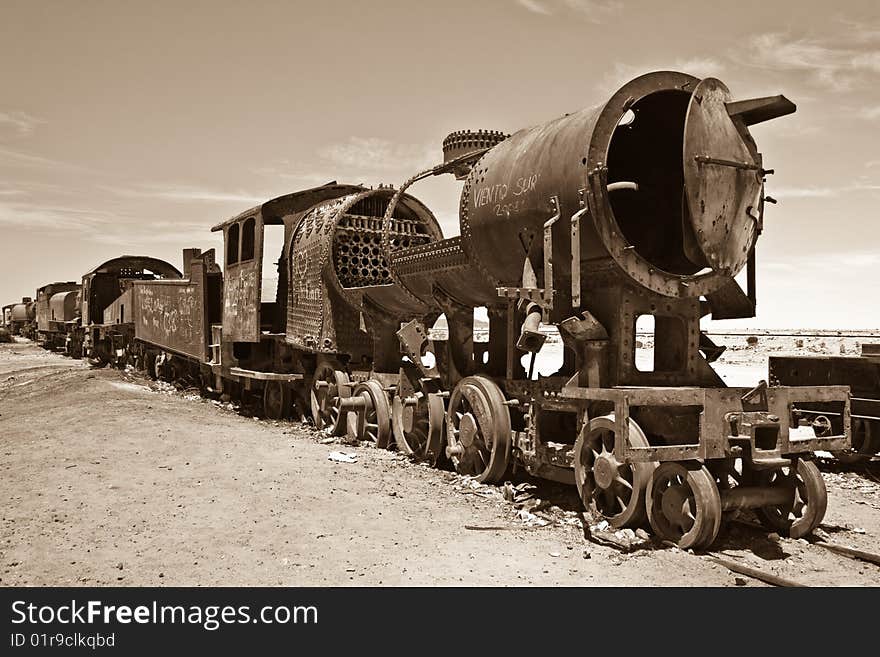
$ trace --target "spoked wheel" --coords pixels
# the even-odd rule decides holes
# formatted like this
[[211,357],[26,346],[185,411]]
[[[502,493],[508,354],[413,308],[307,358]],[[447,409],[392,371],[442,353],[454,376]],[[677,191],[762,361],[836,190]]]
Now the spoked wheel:
[[871,459],[880,447],[880,438],[877,434],[876,428],[871,421],[860,418],[853,418],[851,425],[851,448],[847,450],[839,450],[831,453],[841,462],[848,465],[852,465],[865,462]]
[[706,467],[689,467],[677,462],[663,462],[654,470],[648,486],[649,496],[647,504],[648,517],[655,533],[662,538],[672,542],[682,549],[694,547],[707,547],[713,542],[719,531],[722,513],[720,495],[714,478]]
[[282,381],[267,381],[263,393],[263,409],[264,415],[267,419],[276,420],[280,420],[290,415],[292,404],[292,394],[288,385]]
[[350,440],[357,441],[365,440],[374,442],[379,448],[389,448],[391,444],[391,427],[390,410],[387,396],[381,385],[376,380],[370,380],[356,385],[351,397],[361,396],[364,400],[365,404],[363,429],[361,433],[358,432],[358,412],[352,411],[347,414],[347,435]]
[[[615,418],[613,414],[592,419],[582,430],[575,444],[575,480],[582,503],[614,527],[635,526],[645,519],[645,492],[651,473],[657,464],[652,462],[628,464],[618,462],[613,453],[615,442]],[[646,437],[636,422],[629,419],[629,438],[631,446],[642,447],[650,446]]]
[[344,418],[340,422],[339,405],[339,398],[347,398],[350,394],[350,382],[347,374],[339,370],[335,370],[330,363],[322,363],[315,371],[313,382],[310,392],[310,406],[313,420],[317,429],[332,428],[334,436],[342,436],[346,430]]
[[421,394],[406,398],[395,396],[392,405],[392,425],[395,442],[399,451],[403,454],[420,460],[427,458],[428,436],[428,407],[426,399]]
[[473,476],[478,482],[495,483],[501,481],[507,469],[509,460],[511,424],[509,410],[504,404],[505,398],[498,386],[491,379],[481,376],[470,376],[462,379],[451,394],[446,419],[447,453],[458,473]]
[[785,486],[791,488],[791,498],[785,505],[764,507],[756,509],[756,513],[764,526],[782,535],[794,538],[800,538],[809,534],[822,522],[827,506],[827,493],[823,478],[816,465],[810,461],[798,460],[793,477],[792,465],[768,472],[759,472],[759,484],[766,486]]

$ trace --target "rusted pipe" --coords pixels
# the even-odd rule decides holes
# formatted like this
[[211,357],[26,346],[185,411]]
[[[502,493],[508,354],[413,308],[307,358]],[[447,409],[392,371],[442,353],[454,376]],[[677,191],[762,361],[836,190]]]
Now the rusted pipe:
[[526,308],[526,314],[522,324],[520,334],[516,345],[519,350],[529,352],[533,354],[537,353],[542,347],[547,337],[540,333],[539,328],[542,317],[542,308],[536,302],[530,302]]

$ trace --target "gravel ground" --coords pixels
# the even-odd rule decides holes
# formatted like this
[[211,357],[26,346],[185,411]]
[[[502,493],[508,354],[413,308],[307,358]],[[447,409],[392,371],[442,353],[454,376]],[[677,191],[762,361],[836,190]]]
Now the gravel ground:
[[[3,585],[590,585],[762,586],[756,580],[736,575],[700,555],[656,546],[641,533],[622,537],[645,547],[628,553],[586,540],[584,530],[597,522],[582,513],[572,488],[517,479],[513,502],[505,499],[503,487],[483,486],[454,474],[413,463],[393,452],[328,443],[328,436],[295,422],[268,422],[244,416],[223,405],[114,369],[98,370],[21,341],[0,346],[0,501],[0,579]],[[748,525],[729,524],[712,550],[715,554],[809,585],[879,585],[880,567],[832,554],[806,541],[778,539]],[[830,503],[821,534],[834,542],[875,551],[880,523],[880,491],[877,462],[850,473],[830,461],[822,464]],[[333,451],[354,455],[354,462],[336,462],[328,458]]]

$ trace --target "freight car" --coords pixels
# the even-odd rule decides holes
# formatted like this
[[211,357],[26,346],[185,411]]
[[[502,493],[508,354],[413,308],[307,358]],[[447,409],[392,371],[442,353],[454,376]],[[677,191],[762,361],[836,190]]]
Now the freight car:
[[[834,456],[843,463],[850,465],[867,462],[880,451],[880,344],[862,344],[860,356],[770,356],[769,361],[769,374],[771,383],[775,385],[810,385],[814,386],[845,385],[851,388],[851,414],[850,418],[851,446],[847,449],[833,451]],[[819,404],[799,405],[795,410],[797,416],[818,426],[826,433],[839,433],[845,420],[834,408]]]
[[113,363],[119,365],[126,363],[129,353],[128,346],[133,338],[134,326],[132,315],[131,288],[136,281],[149,280],[180,279],[182,274],[172,264],[159,259],[147,256],[122,255],[105,262],[83,275],[80,296],[80,325],[68,334],[68,350],[73,353],[80,353],[95,363],[102,364]]
[[[79,322],[80,284],[72,282],[57,282],[49,284],[37,289],[35,306],[36,322],[36,339],[42,343],[44,347],[51,350],[66,349],[68,345],[67,335],[75,329]],[[80,355],[77,351],[72,351],[71,356],[76,357]]]
[[[660,71],[630,81],[604,103],[516,133],[458,132],[446,138],[443,163],[415,175],[398,189],[332,184],[276,198],[214,227],[224,235],[225,269],[222,291],[204,275],[209,264],[192,257],[187,284],[136,282],[135,342],[159,368],[175,367],[212,378],[213,389],[233,395],[261,393],[268,417],[286,416],[292,406],[308,406],[316,425],[357,440],[369,439],[438,464],[448,460],[457,471],[485,482],[500,482],[512,468],[576,485],[584,504],[619,528],[648,520],[657,534],[686,548],[713,542],[725,512],[752,507],[770,529],[797,537],[807,534],[821,522],[827,500],[823,480],[810,458],[814,451],[849,448],[849,389],[832,385],[726,388],[709,363],[721,352],[699,328],[700,318],[726,319],[755,316],[755,244],[763,228],[765,168],[748,126],[796,111],[783,95],[734,102],[722,81]],[[460,236],[444,239],[432,212],[405,191],[418,180],[447,172],[465,181],[460,202]],[[264,226],[284,225],[276,302],[264,304],[260,296]],[[534,377],[533,362],[545,343],[540,325],[556,325],[566,349],[557,373]],[[646,318],[653,324],[655,350],[650,364],[636,361],[636,325]],[[831,409],[844,421],[830,431],[819,418],[806,418],[797,410],[813,403]],[[489,343],[473,341],[474,308],[487,307]],[[431,340],[428,329],[441,312],[450,326],[447,340]],[[744,291],[734,277],[745,268],[748,284]],[[159,318],[185,317],[184,328]]]

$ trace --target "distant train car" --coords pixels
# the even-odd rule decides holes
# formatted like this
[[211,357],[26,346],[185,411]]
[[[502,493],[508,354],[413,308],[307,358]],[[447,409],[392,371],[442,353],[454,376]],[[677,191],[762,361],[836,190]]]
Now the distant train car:
[[134,337],[134,326],[132,314],[131,287],[135,281],[148,280],[181,279],[181,272],[169,263],[153,257],[124,255],[107,261],[83,275],[81,294],[81,325],[71,336],[71,350],[78,351],[95,362],[104,363],[115,362],[120,365],[126,356],[126,345]]
[[[861,348],[861,356],[770,356],[769,361],[770,384],[797,386],[849,385],[851,389],[851,448],[833,451],[834,456],[842,462],[850,465],[867,461],[880,452],[880,344],[864,344]],[[798,405],[795,412],[799,418],[827,427],[828,433],[842,430],[845,419],[827,404]]]
[[35,305],[36,319],[36,339],[42,343],[45,348],[53,350],[66,348],[68,333],[77,328],[79,315],[79,294],[81,286],[74,281],[51,283],[37,289]]
[[23,297],[21,302],[8,305],[3,308],[4,324],[13,335],[20,335],[24,337],[31,337],[33,333],[35,318],[35,305],[31,297]]

